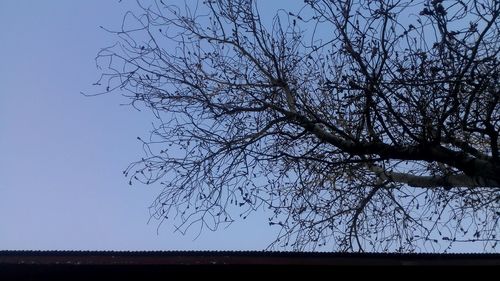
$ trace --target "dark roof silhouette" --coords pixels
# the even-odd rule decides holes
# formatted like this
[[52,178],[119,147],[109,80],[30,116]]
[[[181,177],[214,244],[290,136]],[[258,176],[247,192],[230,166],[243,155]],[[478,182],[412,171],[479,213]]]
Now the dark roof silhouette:
[[[365,274],[373,279],[374,270],[358,271],[340,266],[383,265],[500,265],[500,254],[408,254],[386,253],[340,253],[304,252],[235,251],[47,251],[0,251],[0,280],[113,280],[191,280],[193,276],[224,278],[228,276],[232,280],[252,280],[275,275],[281,280],[288,275],[291,280],[310,279],[316,276],[349,276],[354,274],[358,276]],[[398,276],[392,269],[389,275]],[[388,272],[384,269],[383,276],[387,277]],[[340,273],[344,268],[346,275]],[[446,271],[448,275],[455,271]]]
[[318,252],[285,252],[263,251],[0,251],[0,266],[15,265],[38,265],[43,266],[72,265],[78,266],[89,265],[111,266],[116,265],[169,266],[190,265],[213,266],[236,265],[287,265],[310,266],[359,265],[500,265],[500,254],[469,253],[465,254],[438,254],[416,253],[403,254],[399,253],[352,253]]

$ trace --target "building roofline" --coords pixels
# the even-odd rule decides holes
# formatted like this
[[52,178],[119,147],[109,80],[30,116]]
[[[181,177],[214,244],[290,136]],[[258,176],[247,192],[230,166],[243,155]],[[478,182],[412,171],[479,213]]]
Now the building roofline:
[[0,251],[0,264],[35,265],[154,265],[172,266],[181,265],[302,265],[306,266],[341,265],[422,265],[431,264],[446,265],[450,264],[461,265],[500,265],[500,253],[460,253],[442,254],[420,253],[350,253],[328,252],[286,252],[264,251],[26,251]]

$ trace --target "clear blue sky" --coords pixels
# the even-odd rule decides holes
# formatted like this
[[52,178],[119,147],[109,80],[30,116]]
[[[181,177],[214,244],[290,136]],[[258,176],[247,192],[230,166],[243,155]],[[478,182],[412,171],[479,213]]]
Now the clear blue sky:
[[[233,224],[229,229],[203,233],[198,239],[193,241],[197,233],[192,232],[185,236],[174,232],[170,222],[164,222],[157,235],[157,221],[148,222],[149,216],[148,207],[161,190],[160,186],[130,186],[121,173],[128,164],[142,156],[141,144],[135,137],[147,137],[153,119],[149,113],[134,111],[131,107],[119,105],[128,101],[118,95],[106,95],[92,98],[81,96],[80,91],[92,92],[91,84],[97,80],[99,75],[94,59],[99,49],[114,43],[114,37],[98,27],[119,27],[124,13],[135,1],[129,0],[75,0],[0,0],[0,250],[27,249],[55,250],[59,249],[112,250],[192,250],[201,249],[262,250],[274,239],[276,230],[268,226],[265,214],[254,214],[246,220]],[[304,1],[275,0],[271,1],[263,0],[267,7],[261,11],[269,16],[277,7],[294,4],[300,7]],[[479,249],[464,247],[463,251],[476,251]]]
[[119,105],[127,101],[118,95],[101,96],[90,98],[79,95],[80,91],[90,91],[99,74],[94,61],[97,50],[113,43],[113,37],[98,26],[118,27],[130,1],[106,0],[69,1],[65,0],[0,0],[0,242],[0,249],[103,249],[126,250],[204,249],[264,249],[275,237],[264,216],[254,215],[245,221],[233,224],[229,229],[216,232],[205,232],[194,242],[195,232],[184,236],[174,233],[171,223],[165,222],[157,233],[157,221],[147,223],[149,216],[148,207],[160,190],[160,186],[130,186],[121,173],[128,164],[142,156],[141,146],[136,137],[148,135],[152,120],[150,114],[134,111],[131,107]]

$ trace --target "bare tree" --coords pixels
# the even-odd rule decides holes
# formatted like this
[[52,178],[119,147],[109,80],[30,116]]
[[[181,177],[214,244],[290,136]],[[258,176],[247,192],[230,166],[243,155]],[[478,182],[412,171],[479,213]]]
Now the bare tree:
[[298,11],[278,10],[272,19],[261,15],[258,0],[224,0],[170,4],[177,1],[138,1],[138,12],[128,12],[119,31],[111,31],[119,38],[115,45],[100,51],[97,60],[104,69],[99,83],[106,93],[116,90],[130,98],[132,105],[149,107],[158,119],[149,140],[143,140],[146,156],[123,171],[131,180],[151,184],[160,181],[164,189],[151,207],[153,218],[174,220],[177,230],[183,232],[192,227],[214,230],[239,218],[243,219],[259,208],[269,209],[269,224],[279,226],[279,235],[270,247],[283,247],[298,250],[313,250],[325,245],[341,251],[446,251],[456,243],[481,242],[486,251],[494,251],[498,241],[500,205],[500,166],[498,140],[500,127],[499,28],[500,0],[461,1],[349,0],[307,0]]

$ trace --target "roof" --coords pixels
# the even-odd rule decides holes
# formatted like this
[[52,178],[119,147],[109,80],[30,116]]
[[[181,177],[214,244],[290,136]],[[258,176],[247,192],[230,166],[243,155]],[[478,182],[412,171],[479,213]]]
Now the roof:
[[98,265],[102,266],[123,265],[161,266],[198,265],[210,266],[237,265],[289,265],[312,266],[350,265],[500,265],[500,254],[483,254],[479,253],[457,254],[438,254],[416,253],[409,254],[391,253],[352,253],[318,252],[285,252],[263,251],[0,251],[0,265],[49,265],[53,266],[62,265]]
[[[0,280],[92,280],[96,279],[131,280],[188,280],[195,276],[223,278],[250,280],[275,275],[282,280],[288,275],[292,281],[301,276],[311,279],[315,276],[345,276],[340,273],[344,268],[347,277],[354,274],[357,276],[366,274],[373,279],[377,272],[372,269],[367,271],[354,271],[349,267],[338,267],[348,265],[355,266],[366,265],[500,265],[500,254],[407,254],[385,253],[344,253],[298,252],[234,251],[107,251],[0,251]],[[386,272],[383,268],[381,272],[385,279],[391,276],[401,276],[395,271]],[[416,276],[420,272],[428,276],[428,270],[419,270],[411,275]],[[472,279],[478,279],[478,274],[488,271],[474,271]],[[463,278],[463,274],[455,271],[446,271],[446,277],[455,272]]]

